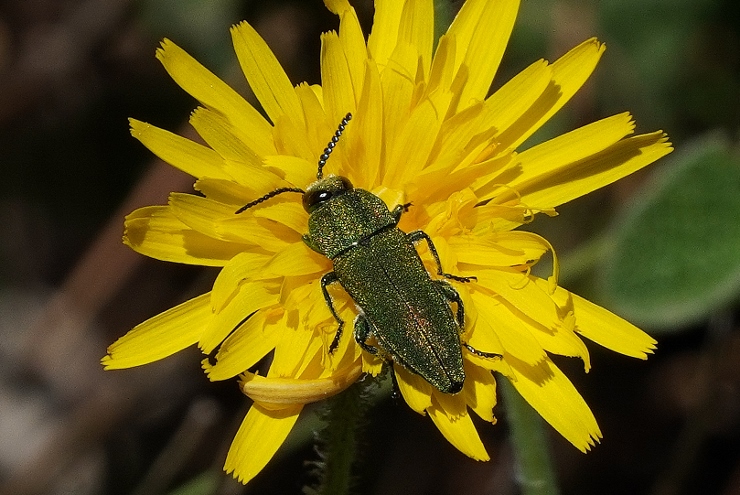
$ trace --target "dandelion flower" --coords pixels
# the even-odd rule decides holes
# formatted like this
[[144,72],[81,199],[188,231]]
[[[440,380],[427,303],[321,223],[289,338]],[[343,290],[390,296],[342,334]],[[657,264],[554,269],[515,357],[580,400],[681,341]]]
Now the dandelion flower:
[[[212,290],[144,322],[110,346],[102,362],[106,369],[128,368],[156,361],[194,344],[207,356],[202,365],[211,381],[239,377],[241,390],[254,401],[229,450],[224,468],[245,484],[264,467],[288,435],[304,405],[337,394],[364,374],[377,375],[385,362],[359,345],[347,330],[331,350],[338,325],[322,294],[321,277],[334,269],[331,260],[309,248],[301,236],[307,232],[309,215],[302,206],[300,194],[277,194],[237,214],[238,209],[278,189],[304,190],[315,181],[316,165],[338,124],[348,112],[354,115],[324,168],[327,173],[347,178],[353,185],[379,197],[391,209],[411,202],[397,226],[404,232],[423,230],[435,244],[444,272],[472,278],[468,281],[449,280],[464,304],[466,316],[460,339],[465,377],[460,393],[445,393],[398,363],[391,367],[407,406],[431,419],[447,440],[474,460],[489,459],[470,414],[495,423],[496,385],[493,372],[507,381],[567,440],[584,452],[602,437],[596,420],[580,394],[549,357],[554,354],[580,358],[588,372],[590,356],[581,336],[622,354],[643,359],[654,350],[655,341],[633,325],[557,285],[557,259],[548,240],[518,228],[540,213],[553,216],[557,206],[607,185],[651,163],[672,150],[662,131],[634,136],[634,123],[628,112],[608,117],[522,151],[517,149],[574,95],[592,73],[606,47],[595,39],[586,40],[554,62],[536,61],[492,94],[488,94],[518,12],[518,0],[467,0],[435,48],[432,0],[376,0],[374,22],[367,42],[349,0],[325,0],[327,8],[339,16],[339,29],[321,37],[321,85],[292,84],[266,43],[246,21],[231,29],[238,62],[267,117],[172,42],[164,40],[156,55],[175,81],[201,103],[189,120],[206,144],[202,145],[143,122],[131,120],[132,134],[160,158],[196,178],[197,195],[172,193],[168,205],[140,208],[126,218],[124,242],[137,252],[160,260],[221,268]],[[358,307],[339,283],[326,286],[338,317],[353,323]],[[553,257],[553,274],[546,280],[533,275],[531,269],[548,251]],[[437,278],[437,265],[426,243],[416,248],[431,277]],[[266,377],[249,370],[268,355],[272,357]]]

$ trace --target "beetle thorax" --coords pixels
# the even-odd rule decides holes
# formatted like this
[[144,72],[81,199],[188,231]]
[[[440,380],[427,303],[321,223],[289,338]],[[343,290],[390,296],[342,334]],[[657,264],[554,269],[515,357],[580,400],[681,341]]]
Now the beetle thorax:
[[[349,249],[381,230],[396,223],[388,208],[381,199],[365,190],[352,188],[351,184],[347,179],[336,176],[330,176],[310,185],[304,196],[304,207],[310,212],[309,223],[309,233],[314,242],[328,258],[333,258],[340,253]],[[311,204],[310,201],[318,198],[326,198]]]

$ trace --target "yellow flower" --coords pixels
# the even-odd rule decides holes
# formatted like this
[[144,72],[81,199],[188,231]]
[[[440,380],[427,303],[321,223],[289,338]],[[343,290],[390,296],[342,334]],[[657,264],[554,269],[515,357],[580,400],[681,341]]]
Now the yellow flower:
[[[414,411],[428,415],[450,443],[475,460],[489,459],[470,417],[470,411],[491,423],[496,402],[494,371],[505,378],[555,429],[580,450],[586,451],[602,436],[590,409],[565,375],[551,362],[550,354],[579,357],[588,371],[589,355],[581,336],[623,354],[645,360],[656,341],[624,320],[557,285],[557,259],[550,279],[534,277],[530,268],[553,247],[542,237],[516,229],[541,212],[553,216],[557,206],[611,183],[647,165],[672,150],[662,131],[634,136],[634,123],[628,113],[608,117],[523,151],[514,151],[571,98],[593,71],[605,48],[595,38],[584,41],[553,63],[539,59],[489,97],[488,92],[517,15],[518,0],[468,0],[434,49],[432,0],[377,0],[373,28],[366,43],[355,12],[347,0],[324,0],[328,8],[340,17],[339,31],[322,35],[321,85],[292,85],[267,45],[247,22],[231,30],[237,58],[268,119],[168,39],[163,42],[156,55],[174,80],[201,103],[190,118],[207,147],[137,120],[131,120],[132,134],[159,157],[196,178],[197,195],[173,193],[167,206],[144,207],[127,216],[124,242],[142,254],[166,261],[222,267],[211,291],[142,323],[112,345],[102,362],[107,370],[152,363],[193,344],[212,357],[202,364],[211,381],[241,376],[241,390],[255,400],[228,453],[225,469],[244,483],[256,476],[281,445],[305,404],[340,392],[365,372],[377,376],[384,362],[361,348],[346,330],[333,354],[327,351],[338,327],[321,293],[320,278],[332,269],[332,261],[311,250],[302,240],[309,221],[298,194],[281,194],[236,215],[235,210],[277,188],[305,188],[315,180],[316,164],[336,126],[349,111],[354,116],[324,169],[382,198],[389,208],[412,202],[398,225],[404,231],[424,230],[436,244],[445,272],[476,278],[467,283],[452,282],[464,302],[467,319],[460,341],[502,358],[480,356],[463,347],[465,386],[459,394],[445,394],[402,366],[393,366],[403,398]],[[333,283],[328,288],[341,319],[351,323],[359,310],[342,288]],[[438,271],[428,248],[423,243],[417,247],[430,275]],[[247,371],[269,354],[273,357],[266,377]]]

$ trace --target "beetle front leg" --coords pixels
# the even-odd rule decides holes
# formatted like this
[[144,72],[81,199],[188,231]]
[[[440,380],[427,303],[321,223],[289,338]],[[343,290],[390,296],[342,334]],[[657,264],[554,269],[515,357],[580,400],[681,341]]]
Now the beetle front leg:
[[421,240],[426,240],[429,249],[436,263],[438,270],[438,275],[442,276],[446,278],[461,282],[469,282],[472,280],[477,280],[477,278],[473,276],[469,277],[464,277],[450,274],[443,271],[440,259],[437,250],[428,234],[421,230],[417,230],[407,234],[407,237],[413,244]]
[[407,212],[412,205],[413,204],[409,202],[401,205],[400,204],[395,207],[391,212],[391,214],[395,220],[395,223],[398,224],[403,213]]
[[304,234],[302,237],[303,242],[311,249],[316,252],[320,254],[325,255],[324,254],[316,244],[309,234]]
[[338,323],[338,327],[335,335],[329,347],[328,354],[332,354],[338,346],[343,330],[344,322],[335,310],[331,296],[327,290],[327,286],[340,281],[334,272],[328,272],[322,276],[320,284],[323,295],[330,311]]

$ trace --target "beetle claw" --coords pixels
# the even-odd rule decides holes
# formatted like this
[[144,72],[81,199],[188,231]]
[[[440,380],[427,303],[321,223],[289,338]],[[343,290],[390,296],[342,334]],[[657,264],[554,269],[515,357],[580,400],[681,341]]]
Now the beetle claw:
[[338,348],[343,329],[343,322],[340,322],[339,326],[329,347],[328,352],[329,355],[333,355],[337,348]]

